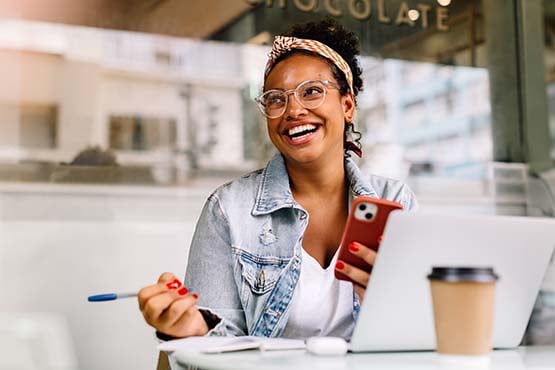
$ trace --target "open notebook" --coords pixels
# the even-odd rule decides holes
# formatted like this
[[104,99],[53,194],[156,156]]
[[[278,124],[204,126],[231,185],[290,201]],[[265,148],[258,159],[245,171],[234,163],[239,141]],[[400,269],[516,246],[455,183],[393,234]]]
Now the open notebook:
[[240,337],[192,337],[181,339],[172,340],[159,344],[158,350],[166,352],[183,351],[206,353],[218,353],[254,349],[259,349],[263,351],[305,349],[305,341],[298,339],[274,338],[270,338],[246,336]]

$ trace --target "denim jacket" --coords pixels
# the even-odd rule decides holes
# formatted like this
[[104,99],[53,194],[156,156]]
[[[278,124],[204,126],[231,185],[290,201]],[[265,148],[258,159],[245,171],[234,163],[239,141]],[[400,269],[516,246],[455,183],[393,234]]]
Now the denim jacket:
[[[293,198],[283,157],[278,152],[263,169],[255,171],[220,187],[207,199],[197,224],[190,250],[185,283],[191,291],[198,292],[201,311],[205,317],[210,316],[217,322],[207,335],[248,335],[270,337],[279,337],[285,328],[288,316],[288,309],[300,274],[302,241],[309,215]],[[408,210],[416,206],[415,196],[409,188],[399,181],[376,176],[364,177],[353,160],[346,158],[345,166],[352,197],[364,195],[398,201]],[[353,316],[356,321],[359,309],[358,297],[353,294]]]

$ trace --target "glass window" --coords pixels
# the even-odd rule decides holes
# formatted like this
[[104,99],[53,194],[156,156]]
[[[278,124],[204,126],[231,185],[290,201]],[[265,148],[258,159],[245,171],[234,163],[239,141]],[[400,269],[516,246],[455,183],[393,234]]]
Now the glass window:
[[[175,180],[181,182],[197,170],[218,171],[223,168],[240,172],[263,165],[273,151],[266,134],[264,121],[251,99],[259,93],[268,46],[252,43],[271,43],[271,35],[283,31],[293,23],[328,15],[335,16],[348,27],[359,33],[363,53],[362,61],[366,89],[359,99],[358,129],[362,132],[366,155],[362,163],[366,170],[385,174],[392,172],[403,178],[430,169],[429,175],[484,177],[491,154],[488,149],[473,151],[478,144],[492,139],[487,134],[490,121],[488,74],[485,69],[483,19],[480,2],[424,1],[415,5],[404,2],[359,2],[352,8],[340,2],[309,10],[297,3],[260,2],[255,7],[247,4],[237,8],[224,26],[205,36],[205,41],[140,32],[128,32],[28,21],[11,21],[2,23],[4,37],[0,41],[4,57],[3,72],[20,92],[18,100],[58,107],[41,125],[22,113],[17,120],[25,138],[14,147],[40,146],[51,151],[42,153],[44,161],[69,163],[76,154],[91,145],[114,150],[122,167],[134,165],[163,165],[184,173]],[[14,149],[8,158],[23,161],[37,156]],[[443,148],[457,148],[447,155]],[[393,149],[397,155],[387,155]],[[467,174],[463,168],[473,168]]]
[[545,59],[546,73],[547,89],[549,113],[549,122],[552,146],[551,157],[555,160],[555,6],[552,1],[544,0],[544,8],[545,16],[544,20],[545,24]]
[[176,141],[176,123],[175,119],[150,118],[137,116],[133,117],[127,116],[110,116],[109,119],[109,148],[116,150],[135,150],[140,151],[144,150],[165,149],[174,149]]
[[22,105],[20,108],[19,129],[20,145],[24,148],[31,148],[54,149],[56,146],[57,120],[57,111],[56,106],[42,105]]

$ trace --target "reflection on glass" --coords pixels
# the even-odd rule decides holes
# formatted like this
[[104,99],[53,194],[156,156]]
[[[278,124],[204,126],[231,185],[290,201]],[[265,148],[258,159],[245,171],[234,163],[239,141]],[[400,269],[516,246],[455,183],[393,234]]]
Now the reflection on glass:
[[169,149],[174,148],[176,141],[176,121],[172,119],[150,118],[136,116],[132,117],[128,116],[111,116],[109,119],[109,148],[117,150],[136,150],[140,151],[158,149],[158,148]]
[[[163,181],[185,182],[195,173],[244,172],[261,166],[273,153],[265,131],[265,119],[257,110],[253,98],[260,94],[268,46],[223,43],[23,21],[8,21],[0,24],[4,38],[0,38],[1,75],[17,94],[0,96],[0,118],[3,122],[0,143],[0,163],[36,162],[56,164],[69,162],[79,151],[91,145],[113,150],[117,156],[120,169],[135,166],[162,168],[173,174]],[[429,62],[416,62],[368,57],[362,59],[366,89],[360,97],[356,124],[363,135],[363,143],[366,154],[361,164],[367,171],[401,178],[413,175],[456,176],[471,178],[485,178],[486,162],[491,159],[490,111],[487,70],[456,65],[477,65],[480,45],[467,38],[458,38],[459,27],[468,27],[471,17],[462,10],[475,9],[475,2],[453,8],[448,30],[439,32],[419,27],[407,29],[397,25],[384,23],[382,38],[368,45],[379,47],[379,54]],[[420,40],[412,46],[403,45],[413,36]],[[21,177],[0,175],[4,179]],[[474,54],[474,59],[459,56]],[[437,61],[453,63],[441,66]]]
[[552,144],[551,157],[555,160],[555,5],[552,1],[544,0],[544,10],[545,16],[544,20],[545,24],[545,53],[546,79],[548,100],[549,114],[549,122]]
[[20,113],[19,134],[21,147],[32,149],[32,148],[43,149],[52,149],[56,147],[57,127],[57,109],[56,105],[24,104],[19,107]]

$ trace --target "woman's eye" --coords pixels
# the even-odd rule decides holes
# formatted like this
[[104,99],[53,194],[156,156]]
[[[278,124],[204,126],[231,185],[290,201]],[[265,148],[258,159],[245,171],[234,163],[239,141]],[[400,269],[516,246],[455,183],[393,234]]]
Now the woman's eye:
[[273,105],[284,104],[285,102],[285,97],[281,94],[273,94],[269,96],[268,96],[266,100],[266,104],[269,105]]
[[307,87],[303,92],[303,96],[305,97],[322,94],[322,88],[315,86],[310,86],[312,87]]

